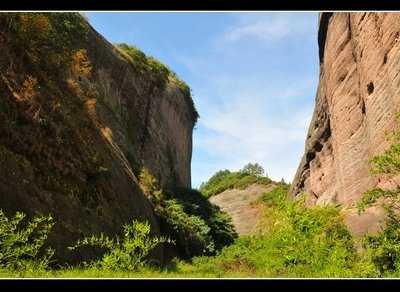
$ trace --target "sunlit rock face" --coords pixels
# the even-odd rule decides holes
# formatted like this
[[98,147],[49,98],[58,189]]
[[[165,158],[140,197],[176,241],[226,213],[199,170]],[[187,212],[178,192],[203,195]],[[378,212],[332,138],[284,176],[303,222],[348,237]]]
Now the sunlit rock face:
[[[305,152],[293,181],[291,193],[296,196],[303,192],[308,193],[308,204],[339,203],[351,209],[366,190],[379,184],[384,185],[393,184],[390,180],[372,176],[369,171],[370,167],[369,160],[375,155],[383,152],[389,145],[385,135],[395,128],[396,114],[400,109],[400,13],[321,13],[318,37],[320,56],[320,79],[316,97],[315,108],[305,144]],[[367,225],[361,217],[349,216],[349,225],[360,234],[370,228],[377,229],[371,217],[380,217],[380,212],[376,212],[369,217]]]
[[[80,260],[83,255],[71,253],[65,248],[78,238],[102,232],[112,235],[120,232],[123,224],[137,218],[149,221],[155,234],[160,234],[159,225],[150,203],[138,185],[138,172],[145,166],[159,181],[164,188],[191,187],[190,167],[192,150],[192,131],[198,116],[189,93],[181,88],[174,78],[159,80],[155,74],[143,74],[135,62],[96,32],[82,16],[76,13],[30,13],[23,14],[0,13],[0,19],[0,171],[0,208],[10,215],[19,210],[31,215],[38,213],[52,214],[56,222],[50,241],[51,245],[57,249],[56,258],[64,260]],[[162,260],[162,249],[157,256]]]

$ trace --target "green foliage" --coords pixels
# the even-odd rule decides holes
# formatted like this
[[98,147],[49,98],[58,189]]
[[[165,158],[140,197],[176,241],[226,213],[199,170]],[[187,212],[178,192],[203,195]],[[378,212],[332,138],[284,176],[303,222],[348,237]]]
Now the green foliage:
[[400,275],[400,222],[398,216],[394,214],[392,210],[388,209],[388,217],[385,228],[378,235],[367,235],[364,240],[363,246],[367,251],[371,261],[377,270],[379,276],[389,276]]
[[107,251],[100,260],[94,263],[94,265],[104,269],[113,270],[126,270],[131,271],[136,270],[148,263],[147,258],[151,251],[160,244],[165,243],[173,243],[170,239],[163,237],[150,237],[150,226],[147,222],[143,223],[134,219],[131,224],[127,224],[123,226],[123,238],[121,239],[118,237],[111,239],[103,234],[96,236],[87,237],[77,242],[74,246],[70,247],[71,250],[86,246],[98,247],[106,250]]
[[150,78],[153,83],[160,88],[164,88],[168,80],[172,80],[182,92],[193,111],[192,113],[195,121],[198,119],[199,115],[196,109],[193,101],[191,97],[191,91],[189,86],[182,80],[169,68],[164,64],[152,57],[145,54],[135,46],[126,44],[125,42],[120,44],[116,44],[117,48],[127,55],[132,65],[139,74],[143,75],[147,78]]
[[201,184],[200,191],[208,198],[212,196],[220,193],[228,189],[244,189],[248,186],[255,183],[267,185],[271,183],[271,181],[268,177],[264,176],[264,169],[257,163],[253,164],[249,163],[241,170],[237,172],[232,172],[228,170],[223,170],[219,171],[212,176],[207,182]]
[[246,173],[246,174],[254,176],[259,177],[263,176],[264,172],[264,170],[261,165],[260,165],[257,163],[251,164],[253,163],[249,163],[243,167],[241,171],[242,173]]
[[203,219],[197,216],[186,213],[182,205],[176,199],[171,199],[165,201],[165,206],[159,214],[168,223],[168,227],[172,229],[172,233],[179,243],[178,247],[181,247],[181,253],[182,251],[187,258],[195,254],[206,254],[214,251],[214,243],[210,235],[210,228]]
[[54,253],[54,250],[50,248],[44,250],[43,246],[54,224],[53,220],[51,216],[37,216],[28,222],[23,222],[26,215],[18,211],[13,217],[9,218],[0,209],[0,268],[5,268],[14,270],[18,269],[22,269],[22,270],[30,268],[42,269],[47,268],[50,261]]
[[265,194],[263,198],[266,208],[265,218],[267,222],[263,227],[263,232],[252,236],[245,236],[238,239],[234,244],[223,249],[221,253],[215,257],[206,257],[196,258],[190,267],[184,264],[177,268],[180,273],[188,269],[192,273],[207,274],[213,276],[291,277],[345,277],[354,275],[355,265],[358,257],[355,250],[353,240],[344,224],[337,207],[320,207],[306,208],[303,200],[291,201],[287,199],[288,186],[281,185],[269,193]]
[[[364,247],[367,251],[375,267],[378,271],[380,276],[396,274],[400,274],[400,192],[400,188],[396,187],[391,189],[374,188],[366,192],[358,204],[359,211],[362,212],[368,207],[380,201],[382,206],[386,212],[387,217],[386,225],[378,235],[367,235],[364,241]],[[397,128],[388,138],[392,143],[390,147],[380,155],[375,156],[371,162],[372,165],[371,170],[374,175],[395,176],[400,174],[400,132]]]
[[140,184],[144,192],[153,204],[155,212],[160,218],[163,224],[164,232],[170,234],[175,241],[180,254],[187,258],[197,255],[214,254],[224,246],[233,242],[237,235],[234,230],[230,217],[225,213],[221,212],[217,206],[213,205],[198,191],[185,189],[177,189],[172,192],[163,192],[159,187],[155,178],[150,174],[148,170],[143,169],[140,174]]
[[[214,256],[200,256],[193,258],[191,262],[176,260],[166,267],[151,267],[146,260],[150,251],[161,242],[166,240],[149,238],[150,226],[133,220],[133,225],[124,226],[124,239],[110,239],[102,234],[99,238],[94,236],[81,240],[72,249],[87,245],[101,247],[108,251],[102,259],[91,265],[64,268],[60,270],[46,271],[41,270],[18,273],[19,276],[28,277],[36,276],[45,277],[356,277],[399,276],[398,269],[400,261],[397,256],[400,246],[398,231],[398,222],[394,222],[385,229],[384,236],[370,237],[365,241],[366,253],[357,253],[354,240],[344,225],[339,208],[334,206],[318,206],[306,208],[303,200],[293,201],[287,198],[288,186],[283,183],[262,197],[264,216],[260,233],[239,238],[231,245],[225,247]],[[168,203],[162,207],[168,209],[167,214],[174,218],[169,222],[180,231],[191,229],[198,237],[200,233],[205,239],[210,233],[210,227],[199,220],[200,216],[205,210],[202,206],[202,198],[182,190],[175,199],[168,199]],[[0,267],[0,276],[12,277],[17,273]],[[191,244],[197,241],[187,237]],[[184,204],[185,197],[190,199]],[[183,227],[185,220],[187,225]]]
[[289,186],[285,184],[281,184],[275,188],[271,191],[263,194],[262,199],[263,203],[268,207],[275,207],[281,209],[285,208],[287,205],[287,195],[289,190]]
[[219,207],[210,203],[200,192],[196,190],[181,189],[183,188],[174,190],[173,195],[178,203],[182,205],[184,212],[196,216],[205,222],[205,223],[209,228],[209,234],[210,242],[208,246],[206,254],[214,254],[225,246],[233,243],[237,235],[234,229],[230,216],[226,213],[221,211]]

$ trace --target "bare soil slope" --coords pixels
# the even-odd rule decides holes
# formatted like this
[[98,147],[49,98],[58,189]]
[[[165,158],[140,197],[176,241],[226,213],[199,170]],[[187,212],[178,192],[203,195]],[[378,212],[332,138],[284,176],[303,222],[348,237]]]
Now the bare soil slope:
[[271,191],[275,186],[275,184],[265,185],[253,184],[243,190],[235,189],[230,189],[210,198],[211,203],[215,204],[231,216],[236,232],[240,235],[248,235],[253,233],[256,231],[256,227],[262,213],[261,207],[254,203],[266,192]]

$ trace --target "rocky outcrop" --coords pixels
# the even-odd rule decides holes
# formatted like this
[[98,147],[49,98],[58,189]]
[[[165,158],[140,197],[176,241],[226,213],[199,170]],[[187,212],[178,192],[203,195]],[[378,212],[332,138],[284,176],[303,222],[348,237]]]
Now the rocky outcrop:
[[375,155],[380,153],[389,146],[386,136],[395,126],[395,116],[400,106],[400,45],[399,41],[400,31],[400,15],[396,13],[321,13],[318,37],[320,56],[320,79],[316,97],[316,104],[305,145],[305,152],[294,179],[291,192],[295,197],[303,192],[309,193],[309,204],[336,203],[352,208],[365,191],[378,184],[388,183],[382,178],[372,176],[369,171],[370,167],[369,160]]
[[[159,235],[159,225],[148,200],[138,185],[137,175],[142,167],[147,167],[165,189],[191,186],[190,168],[192,148],[192,132],[197,116],[189,90],[183,90],[181,81],[154,60],[154,67],[143,67],[139,59],[132,58],[104,39],[77,13],[1,13],[0,18],[0,160],[0,208],[10,214],[20,210],[31,216],[38,213],[53,214],[56,224],[49,243],[56,248],[58,259],[73,259],[81,255],[69,253],[65,247],[83,236],[103,232],[110,235],[120,232],[122,225],[134,218],[144,219],[150,222],[154,233]],[[159,250],[158,258],[163,257]]]

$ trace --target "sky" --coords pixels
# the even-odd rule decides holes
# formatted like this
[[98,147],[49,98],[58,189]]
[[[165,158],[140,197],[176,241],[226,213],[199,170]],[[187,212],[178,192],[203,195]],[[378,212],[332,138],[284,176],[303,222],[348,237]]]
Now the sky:
[[126,43],[135,45],[148,55],[155,57],[170,68],[191,87],[193,98],[200,117],[193,133],[192,178],[192,186],[197,187],[219,170],[226,169],[234,171],[239,169],[249,162],[261,164],[270,178],[278,180],[292,181],[303,153],[306,136],[314,105],[319,73],[319,66],[317,41],[318,15],[312,12],[130,12],[92,12],[87,14],[91,25],[109,41],[113,43]]

